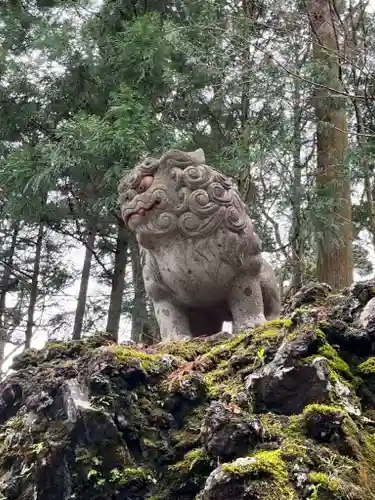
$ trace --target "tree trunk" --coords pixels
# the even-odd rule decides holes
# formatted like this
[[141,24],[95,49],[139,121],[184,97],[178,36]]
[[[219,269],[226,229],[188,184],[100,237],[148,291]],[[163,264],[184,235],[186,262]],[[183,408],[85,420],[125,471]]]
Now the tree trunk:
[[[375,249],[375,206],[373,193],[375,189],[373,167],[369,165],[372,163],[368,157],[363,157],[365,151],[367,139],[364,135],[365,131],[361,106],[357,99],[352,99],[356,117],[358,135],[357,136],[357,140],[358,144],[362,150],[361,155],[361,167],[364,178],[364,190],[366,198],[366,204],[368,220],[368,229],[370,233],[374,251]],[[354,7],[350,4],[351,38],[351,42],[355,50],[359,51],[360,47],[358,46],[357,29],[356,23],[353,17]],[[362,76],[361,72],[359,77],[357,74],[357,68],[354,64],[351,69],[353,83],[354,85],[355,94],[359,96],[360,90],[360,83]],[[366,6],[362,4],[361,8],[362,14],[366,7]]]
[[134,297],[132,313],[132,320],[131,339],[137,343],[141,343],[152,344],[154,340],[153,322],[150,317],[147,307],[146,295],[142,273],[141,261],[138,243],[133,235],[130,239],[130,245],[132,265],[132,269],[134,293]]
[[148,313],[149,321],[150,328],[152,333],[152,343],[154,344],[162,341],[161,337],[160,328],[158,323],[156,317],[153,304],[150,298],[149,298],[146,293],[146,301]]
[[9,285],[12,269],[13,260],[19,231],[19,224],[18,222],[13,225],[13,230],[11,243],[8,251],[8,255],[4,269],[3,275],[1,279],[0,286],[0,365],[1,369],[4,362],[4,356],[5,346],[8,340],[7,331],[5,321],[6,297]]
[[84,262],[82,270],[80,285],[80,289],[78,298],[73,331],[72,338],[73,340],[77,340],[81,338],[82,332],[83,323],[85,312],[86,307],[88,286],[90,275],[91,266],[93,253],[93,249],[97,231],[95,227],[89,229],[87,240],[87,245],[86,245]]
[[[374,251],[375,249],[375,205],[373,195],[374,188],[373,185],[373,174],[371,171],[369,164],[370,163],[369,159],[365,157],[366,158],[361,158],[361,169],[363,173],[364,183],[364,190],[366,198],[366,205],[368,221],[368,230],[371,236]],[[354,105],[357,124],[357,130],[359,134],[363,134],[364,130],[362,114],[359,103],[355,102]],[[361,147],[363,156],[366,146],[366,138],[358,134],[357,139],[358,145]]]
[[[291,257],[290,261],[291,269],[291,278],[290,291],[292,294],[297,292],[302,286],[304,259],[304,244],[302,234],[302,213],[301,209],[302,181],[301,176],[302,172],[301,159],[301,115],[302,111],[301,104],[301,98],[300,81],[295,78],[294,83],[293,108],[293,172],[294,176],[291,190],[292,212],[291,243]],[[296,66],[298,68],[298,60]]]
[[351,210],[350,187],[350,177],[346,163],[348,136],[344,97],[327,88],[343,91],[340,76],[340,63],[337,55],[339,51],[336,29],[335,8],[331,0],[310,0],[308,4],[308,10],[313,40],[313,54],[318,82],[325,87],[315,87],[315,111],[317,122],[317,161],[316,180],[317,202],[323,207],[326,214],[323,221],[316,225],[317,253],[317,280],[330,284],[334,291],[350,285],[353,279],[352,215]]
[[128,234],[124,222],[120,219],[118,219],[118,230],[114,268],[110,300],[106,330],[106,331],[112,334],[113,337],[116,342],[118,341],[120,318],[121,318],[123,294],[125,282],[125,273],[127,264],[128,246]]
[[30,293],[29,303],[27,315],[27,322],[25,336],[25,349],[30,348],[32,337],[34,324],[34,320],[35,308],[38,295],[38,284],[40,268],[42,247],[43,246],[44,228],[44,223],[41,222],[39,225],[37,238],[36,242],[36,246],[33,270]]

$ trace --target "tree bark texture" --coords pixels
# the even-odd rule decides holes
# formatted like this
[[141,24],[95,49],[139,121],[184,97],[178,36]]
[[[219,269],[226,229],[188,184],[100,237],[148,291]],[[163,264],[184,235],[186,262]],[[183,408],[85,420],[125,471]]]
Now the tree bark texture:
[[41,256],[43,244],[44,232],[44,224],[42,221],[39,225],[37,238],[36,243],[34,262],[31,284],[29,302],[27,316],[27,322],[25,334],[25,349],[30,349],[33,332],[34,322],[35,308],[38,296],[38,283],[40,270]]
[[316,71],[316,79],[320,86],[315,87],[315,111],[317,123],[317,159],[316,180],[317,202],[329,207],[326,211],[324,222],[319,222],[316,229],[317,249],[317,280],[330,284],[333,290],[339,290],[351,284],[353,279],[352,214],[350,192],[350,177],[346,163],[348,138],[345,105],[346,99],[334,91],[342,91],[340,72],[338,34],[335,0],[308,0],[307,7],[313,39],[313,55]]
[[294,82],[293,103],[293,137],[294,141],[293,148],[293,183],[291,188],[292,208],[291,246],[291,257],[290,261],[291,271],[291,283],[290,287],[292,293],[296,293],[302,286],[304,261],[304,243],[302,235],[303,231],[302,222],[302,214],[301,201],[303,185],[302,186],[301,143],[301,116],[302,110],[300,82],[297,78]]
[[97,232],[95,226],[89,229],[87,238],[84,261],[82,271],[78,298],[72,337],[73,340],[77,340],[81,338],[84,318],[86,307],[88,286],[90,275],[93,253],[93,249]]
[[118,219],[118,229],[115,259],[109,307],[106,331],[110,333],[116,342],[118,341],[120,319],[121,319],[123,296],[125,281],[125,273],[127,264],[128,248],[128,232],[124,223],[121,219]]
[[10,245],[8,252],[8,256],[6,262],[0,284],[0,367],[2,368],[4,362],[4,358],[5,346],[8,340],[7,329],[5,323],[6,301],[6,297],[9,286],[11,276],[12,272],[12,267],[15,251],[19,230],[19,223],[15,223],[13,227],[12,237]]
[[154,340],[153,322],[150,318],[150,314],[147,307],[146,293],[142,273],[141,258],[138,244],[134,235],[132,235],[130,239],[130,244],[132,267],[134,293],[134,297],[132,313],[132,320],[131,339],[137,343],[141,343],[152,344]]
[[[375,190],[374,169],[371,160],[366,156],[361,158],[361,169],[363,173],[364,181],[364,190],[366,198],[366,205],[368,221],[368,229],[370,233],[374,251],[375,249],[375,211],[374,194]],[[365,135],[365,130],[362,109],[362,103],[359,103],[357,99],[353,99],[352,102],[354,107],[357,125],[357,141],[363,155],[365,151],[367,143],[367,138]],[[361,50],[360,43],[358,40],[357,32],[358,20],[355,19],[353,6],[350,1],[349,12],[350,12],[351,36],[351,41],[355,50]],[[355,94],[359,96],[360,90],[360,83],[362,76],[361,71],[357,72],[357,68],[354,64],[351,69],[352,77],[354,84]],[[363,15],[366,8],[365,2],[363,2],[359,11],[359,15]]]

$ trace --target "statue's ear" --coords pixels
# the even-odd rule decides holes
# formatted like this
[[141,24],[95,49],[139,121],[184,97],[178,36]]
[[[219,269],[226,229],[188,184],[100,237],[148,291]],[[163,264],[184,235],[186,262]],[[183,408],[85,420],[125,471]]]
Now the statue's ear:
[[200,148],[192,152],[187,153],[198,163],[203,164],[205,163],[205,157],[204,152],[202,148]]

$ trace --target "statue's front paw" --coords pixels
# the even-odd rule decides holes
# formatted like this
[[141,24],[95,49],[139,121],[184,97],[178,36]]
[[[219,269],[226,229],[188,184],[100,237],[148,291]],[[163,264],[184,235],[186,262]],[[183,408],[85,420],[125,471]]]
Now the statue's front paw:
[[238,324],[235,324],[233,328],[233,333],[236,334],[240,333],[247,330],[255,328],[255,327],[263,325],[266,321],[264,314],[255,317],[249,318]]

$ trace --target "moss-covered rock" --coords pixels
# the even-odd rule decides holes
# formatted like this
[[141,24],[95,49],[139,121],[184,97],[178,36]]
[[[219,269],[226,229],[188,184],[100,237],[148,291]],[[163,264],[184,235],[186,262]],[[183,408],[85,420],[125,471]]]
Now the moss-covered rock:
[[294,491],[289,482],[289,477],[286,464],[281,457],[279,449],[271,451],[263,451],[256,453],[251,456],[240,458],[230,463],[221,465],[213,471],[207,480],[203,491],[197,496],[197,500],[225,500],[229,498],[245,499],[250,498],[262,500],[281,500],[292,499],[294,496]]
[[369,376],[375,376],[375,357],[370,357],[365,361],[358,366],[358,370],[362,375]]
[[333,499],[373,499],[375,487],[375,361],[369,355],[375,351],[373,308],[368,305],[375,295],[375,282],[365,282],[333,296],[326,285],[308,285],[285,305],[285,317],[236,336],[220,334],[209,337],[147,347],[132,344],[116,345],[106,333],[74,342],[50,342],[41,350],[30,349],[18,356],[13,365],[14,371],[0,384],[0,497],[11,500],[32,499],[164,500]]
[[262,441],[263,432],[261,423],[259,419],[242,410],[237,405],[230,405],[217,401],[213,401],[207,410],[201,429],[201,439],[208,454],[223,461],[229,461],[234,458],[243,456],[252,449],[256,448],[257,444]]

